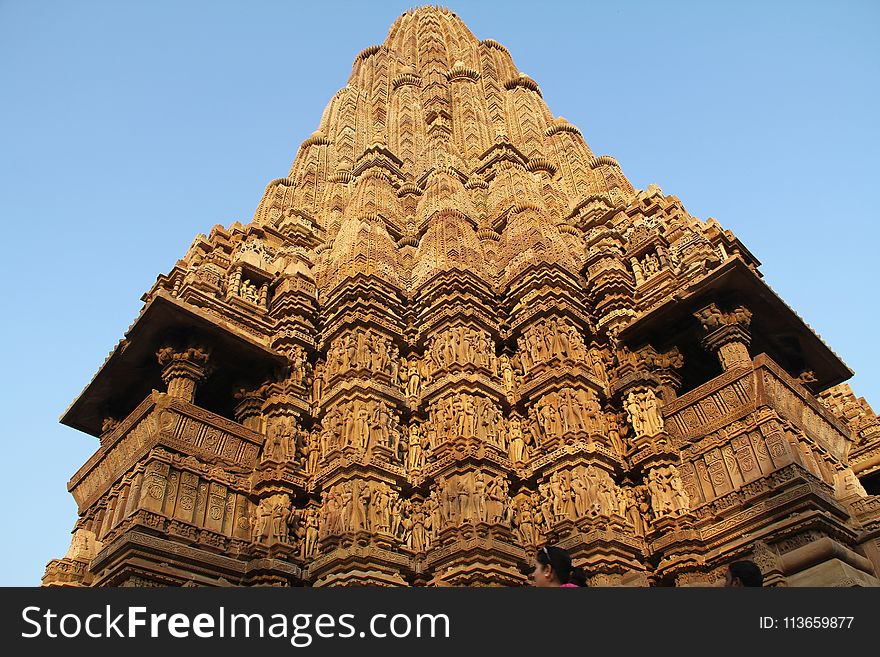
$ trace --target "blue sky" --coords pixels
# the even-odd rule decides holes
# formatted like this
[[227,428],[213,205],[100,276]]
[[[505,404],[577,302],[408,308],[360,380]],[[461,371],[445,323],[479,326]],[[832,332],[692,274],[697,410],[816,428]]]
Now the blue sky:
[[[354,57],[366,46],[383,41],[390,24],[411,2],[35,2],[0,0],[0,197],[6,276],[0,329],[3,369],[2,411],[5,470],[2,487],[5,539],[0,546],[0,585],[37,585],[48,560],[65,554],[77,510],[65,482],[96,449],[98,440],[58,424],[58,418],[84,387],[140,310],[140,295],[186,251],[194,236],[217,223],[248,222],[268,181],[286,175],[300,142],[315,129],[324,106],[348,78]],[[655,182],[700,218],[716,217],[759,257],[766,280],[857,373],[851,385],[880,409],[880,359],[875,348],[877,243],[878,117],[880,2],[515,2],[449,2],[478,38],[495,38],[510,50],[518,67],[537,81],[551,110],[579,126],[594,153],[614,155],[636,188]]]

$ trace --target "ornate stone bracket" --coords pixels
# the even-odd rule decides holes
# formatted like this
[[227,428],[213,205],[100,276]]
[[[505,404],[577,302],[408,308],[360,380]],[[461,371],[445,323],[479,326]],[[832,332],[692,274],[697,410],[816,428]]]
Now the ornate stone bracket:
[[195,346],[180,350],[170,346],[166,346],[158,350],[156,354],[159,363],[162,367],[162,378],[166,385],[168,394],[173,397],[181,399],[190,403],[194,403],[195,391],[196,387],[207,378],[210,372],[208,364],[210,353],[206,348]]
[[751,334],[749,329],[752,313],[743,306],[739,306],[731,312],[722,312],[714,302],[693,314],[702,324],[707,333],[701,343],[706,350],[716,354],[723,368],[728,370],[745,365],[750,365],[751,357],[748,351],[748,347],[751,341]]
[[675,347],[665,352],[659,352],[651,344],[640,349],[633,351],[624,346],[619,349],[617,355],[618,364],[614,388],[625,393],[629,387],[642,383],[655,389],[664,402],[668,403],[677,397],[677,392],[681,385],[681,376],[679,372],[684,364],[684,359],[680,351]]

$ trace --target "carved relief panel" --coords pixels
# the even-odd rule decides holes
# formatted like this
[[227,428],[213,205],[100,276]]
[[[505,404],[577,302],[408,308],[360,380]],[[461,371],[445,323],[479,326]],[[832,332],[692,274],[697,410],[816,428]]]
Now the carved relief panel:
[[568,320],[554,317],[541,319],[524,329],[518,341],[520,348],[518,353],[523,370],[527,374],[538,368],[552,364],[584,362],[588,357],[588,351],[578,330]]

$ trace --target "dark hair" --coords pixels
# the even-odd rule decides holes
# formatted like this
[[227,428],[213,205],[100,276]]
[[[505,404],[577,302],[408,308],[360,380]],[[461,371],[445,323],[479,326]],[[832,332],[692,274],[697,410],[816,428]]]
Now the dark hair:
[[574,584],[579,587],[588,587],[587,576],[586,572],[580,567],[574,567],[571,572],[570,578],[570,583]]
[[563,549],[553,546],[546,546],[539,549],[537,553],[537,560],[539,564],[550,565],[560,584],[564,584],[569,582],[573,573],[572,563],[570,555]]
[[733,562],[729,566],[730,575],[734,578],[738,578],[744,587],[763,587],[763,576],[761,570],[754,562],[746,560]]

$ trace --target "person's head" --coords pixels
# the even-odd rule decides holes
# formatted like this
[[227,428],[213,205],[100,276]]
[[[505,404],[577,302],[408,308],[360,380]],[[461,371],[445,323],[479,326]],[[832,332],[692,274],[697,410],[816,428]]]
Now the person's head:
[[574,567],[571,572],[569,582],[579,587],[588,587],[587,573],[580,567]]
[[558,587],[568,582],[572,572],[572,563],[571,558],[565,550],[552,546],[546,546],[539,549],[536,556],[536,564],[532,575],[534,585],[540,587]]
[[760,569],[754,562],[746,560],[741,560],[729,564],[726,573],[725,586],[732,587],[763,587],[763,576]]

